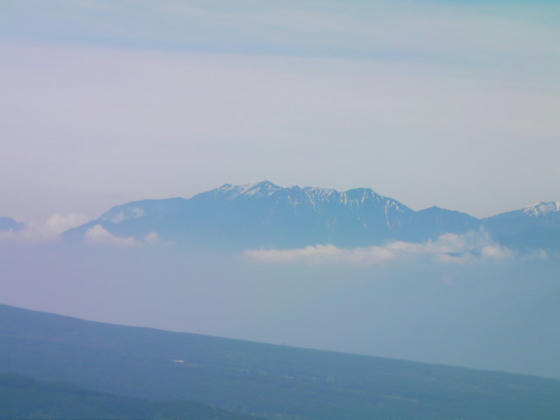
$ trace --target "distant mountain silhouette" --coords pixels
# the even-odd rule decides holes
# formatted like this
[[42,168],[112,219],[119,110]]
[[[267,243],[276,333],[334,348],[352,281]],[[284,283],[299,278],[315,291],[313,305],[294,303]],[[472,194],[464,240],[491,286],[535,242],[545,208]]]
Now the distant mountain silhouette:
[[7,217],[0,217],[0,232],[13,231],[18,231],[23,229],[25,225],[21,222],[17,222],[17,221],[11,218]]
[[488,218],[482,220],[483,225],[494,237],[498,241],[506,245],[521,248],[532,249],[530,248],[560,249],[560,202],[541,202],[531,206],[527,207],[523,209],[500,214],[496,216]]
[[179,243],[227,248],[288,248],[319,244],[332,244],[343,247],[376,245],[396,240],[419,242],[432,240],[445,233],[463,234],[470,231],[485,230],[498,240],[514,247],[560,247],[560,214],[558,203],[543,203],[521,210],[484,219],[478,219],[465,213],[434,207],[416,212],[393,198],[382,196],[367,188],[359,188],[341,192],[331,189],[295,186],[284,188],[267,181],[239,186],[227,184],[213,190],[196,195],[190,199],[178,198],[136,201],[112,208],[96,220],[65,233],[66,238],[82,239],[88,230],[98,225],[115,236],[141,238],[154,232],[161,238]]

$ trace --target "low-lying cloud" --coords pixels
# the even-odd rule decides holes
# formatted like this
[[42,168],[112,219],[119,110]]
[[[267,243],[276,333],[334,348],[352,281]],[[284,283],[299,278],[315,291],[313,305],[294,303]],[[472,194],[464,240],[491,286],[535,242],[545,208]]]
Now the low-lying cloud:
[[[463,235],[449,233],[442,235],[435,240],[422,243],[416,243],[396,241],[383,245],[366,247],[346,248],[340,248],[333,245],[316,245],[303,248],[286,250],[266,249],[248,250],[244,252],[245,257],[254,261],[266,263],[291,263],[324,264],[329,263],[359,265],[366,265],[379,264],[402,259],[424,257],[439,263],[462,264],[486,260],[501,261],[516,258],[516,252],[496,242],[485,232],[471,232]],[[544,259],[548,256],[544,251],[540,250],[534,254],[534,258]],[[523,258],[529,258],[528,254]]]
[[[71,229],[82,225],[86,223],[90,220],[87,216],[77,213],[70,213],[65,215],[59,214],[54,214],[46,220],[39,222],[26,222],[22,229],[13,229],[5,231],[0,231],[0,241],[4,242],[15,243],[32,244],[56,242],[61,239],[61,234]],[[113,234],[106,229],[102,225],[98,224],[88,229],[84,234],[83,239],[86,244],[98,244],[123,247],[136,247],[157,242],[159,238],[156,232],[152,232],[141,238],[136,238],[132,236],[126,237],[120,237]]]
[[156,232],[152,232],[147,235],[141,240],[135,238],[131,236],[127,237],[122,237],[116,236],[111,233],[101,225],[97,224],[86,231],[84,235],[84,242],[91,244],[97,244],[110,245],[124,247],[136,247],[155,242],[158,240],[158,236]]
[[49,241],[57,240],[63,232],[88,222],[88,216],[78,213],[70,213],[66,214],[54,214],[46,220],[38,222],[34,221],[26,222],[22,229],[12,230],[0,232],[0,240],[7,241],[12,241],[28,243],[48,242]]

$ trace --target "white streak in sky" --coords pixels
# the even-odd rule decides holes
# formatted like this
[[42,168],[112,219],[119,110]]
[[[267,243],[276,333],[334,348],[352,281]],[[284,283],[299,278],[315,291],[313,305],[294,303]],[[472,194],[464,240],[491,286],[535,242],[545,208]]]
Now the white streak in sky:
[[[269,250],[264,249],[250,250],[245,251],[244,255],[250,260],[257,262],[279,264],[289,263],[328,264],[370,265],[417,257],[427,257],[438,263],[464,264],[480,261],[504,261],[513,259],[516,255],[514,251],[493,241],[488,234],[481,232],[471,232],[464,235],[446,233],[435,240],[422,243],[414,243],[399,241],[392,242],[385,245],[365,247],[347,248],[339,248],[332,245],[316,245],[298,249],[278,250],[273,249]],[[534,255],[546,259],[546,255],[542,252]],[[527,254],[524,258],[530,258]]]

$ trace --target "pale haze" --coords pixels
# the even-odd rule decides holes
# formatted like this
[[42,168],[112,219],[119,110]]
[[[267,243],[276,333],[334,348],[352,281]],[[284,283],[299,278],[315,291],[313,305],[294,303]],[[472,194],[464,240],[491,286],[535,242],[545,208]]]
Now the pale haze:
[[78,214],[94,218],[113,205],[136,199],[190,196],[228,182],[239,184],[269,179],[281,185],[312,185],[336,188],[369,187],[417,209],[435,205],[463,211],[481,217],[560,197],[558,124],[557,111],[560,106],[559,6],[554,2],[360,2],[284,2],[277,4],[243,1],[233,6],[226,2],[60,1],[46,3],[37,1],[3,1],[0,20],[0,119],[2,150],[0,161],[1,213],[19,220],[46,220],[54,214]]
[[[0,396],[3,370],[83,385],[102,378],[91,390],[158,399],[152,388],[167,401],[180,397],[271,419],[472,418],[525,418],[516,408],[519,399],[531,414],[551,409],[549,419],[560,418],[560,343],[560,136],[560,1],[453,0],[379,1],[290,0],[275,2],[249,0],[0,0]],[[30,309],[90,320],[126,326],[157,328],[202,336],[172,335],[215,344],[199,347],[200,361],[192,353],[171,351],[159,331],[148,341],[127,341],[125,332],[96,336],[44,314],[29,314]],[[323,352],[279,364],[275,351],[262,350],[261,360],[245,350],[261,344],[233,343],[225,338],[389,358],[381,363],[397,370],[362,370],[362,363],[313,365]],[[343,415],[329,390],[339,387],[347,396],[351,412],[363,410],[364,416]],[[374,378],[379,399],[358,383]],[[477,373],[458,367],[496,371],[472,383]],[[425,398],[428,417],[412,416]],[[432,408],[448,406],[453,410],[434,418]],[[265,407],[265,393],[283,403]],[[388,404],[406,410],[380,415]],[[516,382],[502,372],[550,378],[518,377]],[[450,371],[423,363],[455,366]],[[495,405],[513,415],[498,416]],[[231,351],[239,344],[239,364]],[[246,379],[249,391],[239,399]],[[275,389],[268,374],[278,375]],[[83,342],[94,346],[83,353]]]

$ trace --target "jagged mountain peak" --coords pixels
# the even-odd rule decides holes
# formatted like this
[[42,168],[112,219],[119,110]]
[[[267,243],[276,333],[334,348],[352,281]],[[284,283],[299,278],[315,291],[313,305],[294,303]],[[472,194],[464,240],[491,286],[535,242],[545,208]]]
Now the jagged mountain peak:
[[406,206],[391,198],[382,196],[369,188],[355,188],[344,191],[339,191],[335,189],[310,186],[301,187],[297,185],[286,187],[282,187],[267,180],[259,182],[239,185],[229,184],[225,184],[214,190],[211,190],[210,193],[226,194],[230,198],[235,198],[243,196],[264,197],[271,196],[278,192],[289,194],[305,195],[313,203],[335,200],[343,204],[350,205],[359,205],[369,201],[382,202],[386,201],[391,207],[400,208],[406,208]]
[[238,195],[270,195],[282,188],[269,181],[265,180],[260,182],[240,185],[225,184],[215,190],[224,193],[232,193]]
[[539,202],[527,207],[523,209],[523,213],[529,216],[537,217],[546,215],[557,212],[560,212],[560,201],[552,201],[546,202],[542,201],[544,202]]
[[351,205],[360,205],[366,202],[371,201],[383,201],[387,200],[385,197],[381,196],[371,189],[367,188],[354,188],[340,193],[341,200],[344,204]]
[[99,224],[114,236],[142,238],[155,232],[160,238],[178,243],[205,244],[209,246],[228,246],[233,248],[264,247],[300,247],[320,243],[342,246],[367,246],[395,240],[418,242],[434,239],[445,233],[461,234],[483,228],[498,239],[509,245],[522,246],[532,237],[532,246],[560,247],[560,238],[553,232],[560,231],[560,202],[541,202],[526,208],[480,220],[467,214],[434,206],[420,211],[415,211],[395,199],[381,195],[369,188],[355,188],[342,191],[328,188],[291,186],[283,187],[266,180],[242,185],[227,184],[191,197],[131,202],[112,208],[98,219],[68,232],[65,237],[83,237],[89,229]]

